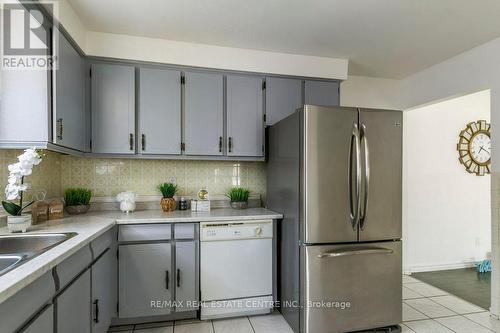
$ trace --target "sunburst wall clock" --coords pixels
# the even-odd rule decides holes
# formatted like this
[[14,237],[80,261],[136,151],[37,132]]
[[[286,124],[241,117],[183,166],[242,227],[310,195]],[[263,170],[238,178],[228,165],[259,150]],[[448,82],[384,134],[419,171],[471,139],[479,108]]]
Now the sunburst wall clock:
[[490,124],[483,120],[477,120],[479,121],[469,123],[465,129],[460,132],[459,137],[459,141],[457,145],[457,149],[459,153],[459,160],[469,173],[474,174],[478,176],[482,176],[490,173],[491,157],[491,147]]

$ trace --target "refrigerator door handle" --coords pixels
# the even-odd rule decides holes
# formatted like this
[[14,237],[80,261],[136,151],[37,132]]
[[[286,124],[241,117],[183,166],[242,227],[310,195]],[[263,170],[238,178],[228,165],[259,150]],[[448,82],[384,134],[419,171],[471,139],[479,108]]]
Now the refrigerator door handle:
[[394,251],[391,249],[375,247],[368,247],[370,248],[356,249],[346,249],[323,253],[316,256],[319,258],[331,258],[351,256],[360,255],[384,254],[392,254]]
[[[350,141],[349,146],[348,169],[348,191],[349,201],[350,217],[351,223],[353,230],[357,229],[359,223],[360,209],[360,192],[361,186],[360,145],[360,136],[359,129],[357,123],[353,123],[353,127]],[[355,194],[356,202],[353,202],[353,179],[354,175],[356,179],[355,190]],[[355,161],[356,171],[353,170],[353,157],[355,157]]]
[[362,122],[360,131],[361,133],[361,145],[363,150],[364,156],[364,194],[363,205],[360,211],[360,219],[359,223],[360,225],[360,229],[363,230],[365,224],[368,205],[369,197],[370,172],[369,149],[368,139],[366,133],[366,126]]

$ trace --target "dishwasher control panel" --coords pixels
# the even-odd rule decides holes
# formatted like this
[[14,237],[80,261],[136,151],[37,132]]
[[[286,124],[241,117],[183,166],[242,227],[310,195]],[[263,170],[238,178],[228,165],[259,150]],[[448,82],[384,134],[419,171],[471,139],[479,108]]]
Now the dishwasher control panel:
[[227,222],[223,221],[219,222],[204,222],[200,223],[200,241],[216,241],[227,240],[248,239],[273,238],[273,225],[272,220],[257,220],[259,221]]

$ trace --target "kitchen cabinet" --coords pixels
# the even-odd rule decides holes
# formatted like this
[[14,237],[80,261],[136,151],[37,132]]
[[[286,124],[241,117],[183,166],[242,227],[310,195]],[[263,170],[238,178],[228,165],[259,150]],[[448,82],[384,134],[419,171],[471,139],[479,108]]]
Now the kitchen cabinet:
[[85,128],[85,74],[84,59],[62,33],[58,33],[58,69],[54,71],[54,77],[53,92],[54,96],[53,137],[56,144],[81,151],[84,150]]
[[171,258],[172,248],[171,243],[157,243],[153,244],[141,244],[119,245],[119,318],[125,318],[160,315],[165,315],[171,313],[171,308],[162,303],[163,306],[159,307],[152,306],[152,302],[156,301],[167,302],[172,301],[173,279]]
[[302,98],[302,81],[298,79],[267,77],[266,80],[266,125],[270,126],[285,118],[303,105]]
[[141,67],[139,71],[139,147],[141,154],[168,154],[179,155],[181,152],[181,72],[156,68],[143,68]]
[[106,63],[94,63],[91,67],[91,99],[92,135],[91,148],[93,153],[101,153],[134,154],[136,142],[135,133],[135,70],[134,66],[110,64]]
[[263,78],[259,77],[228,75],[227,78],[227,144],[227,156],[239,156],[260,157],[264,155],[264,132],[264,115],[263,92]]
[[88,269],[82,274],[57,296],[56,300],[57,308],[57,331],[60,332],[83,333],[87,333],[91,332],[91,309],[90,305],[91,289],[91,273]]
[[31,322],[26,327],[21,330],[22,333],[53,333],[54,329],[54,324],[53,319],[54,317],[53,310],[54,312],[53,305],[47,305],[47,307],[43,309],[39,315]]
[[91,268],[92,284],[92,332],[106,332],[111,323],[111,318],[116,317],[117,291],[116,293],[117,281],[117,267],[116,253],[110,249],[107,249]]
[[177,303],[176,312],[188,311],[197,309],[193,301],[198,299],[197,294],[197,272],[196,268],[197,248],[195,241],[188,241],[184,242],[176,242],[175,246],[176,250],[176,305]]
[[340,106],[339,97],[339,82],[333,81],[318,81],[306,80],[304,84],[304,98],[305,100],[304,104],[318,105],[325,106]]
[[224,92],[223,75],[211,73],[193,72],[186,72],[184,78],[184,103],[185,107],[184,112],[184,151],[186,155],[217,156],[223,155],[223,115],[224,109],[223,102]]

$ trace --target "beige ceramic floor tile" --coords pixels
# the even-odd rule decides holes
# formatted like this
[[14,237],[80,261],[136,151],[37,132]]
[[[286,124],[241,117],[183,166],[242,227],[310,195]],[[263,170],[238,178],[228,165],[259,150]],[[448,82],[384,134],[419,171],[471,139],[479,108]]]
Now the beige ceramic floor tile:
[[404,285],[402,290],[403,300],[419,298],[423,298],[424,296],[410,289],[405,286]]
[[472,321],[465,317],[461,316],[455,316],[453,317],[439,318],[435,320],[457,333],[491,333],[492,331]]
[[403,304],[403,322],[417,320],[428,319],[428,317],[415,309],[404,303]]
[[413,291],[418,293],[426,297],[441,296],[448,295],[448,293],[442,290],[432,286],[425,283],[420,282],[418,283],[414,283],[406,284],[405,286]]
[[406,300],[405,303],[424,314],[430,318],[436,318],[456,315],[456,313],[437,303],[436,303],[429,299],[425,298],[417,299]]
[[494,331],[495,332],[500,332],[500,321],[492,317],[491,316],[489,312],[481,312],[483,313],[478,313],[465,315],[467,318],[477,323]]
[[257,316],[248,317],[254,329],[255,333],[293,333],[292,329],[289,326],[281,314],[277,313],[267,315]]
[[407,326],[413,331],[417,333],[452,333],[454,332],[447,328],[436,321],[435,321],[431,319],[427,320],[422,320],[418,321],[406,322],[405,325]]
[[228,319],[214,320],[213,323],[215,333],[236,333],[234,332],[243,333],[253,333],[253,330],[249,320],[246,316],[242,318],[234,318]]
[[402,278],[403,284],[413,283],[417,283],[421,282],[421,281],[414,278],[408,275],[403,275],[403,280]]
[[188,324],[176,325],[174,327],[174,332],[177,333],[214,333],[212,323],[211,321],[208,321],[204,322]]
[[474,313],[483,312],[486,310],[477,306],[455,296],[451,295],[446,296],[432,297],[431,300],[442,305],[455,312],[459,314],[467,314]]

